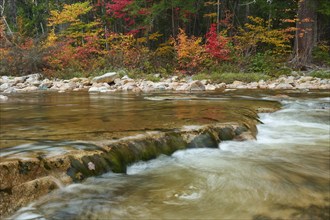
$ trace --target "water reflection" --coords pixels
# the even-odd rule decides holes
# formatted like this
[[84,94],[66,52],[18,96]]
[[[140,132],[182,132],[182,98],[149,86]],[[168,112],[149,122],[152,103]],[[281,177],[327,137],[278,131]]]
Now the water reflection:
[[[63,94],[49,93],[31,93],[27,99],[25,94],[13,94],[7,103],[1,103],[0,114],[0,148],[7,148],[29,143],[33,144],[40,141],[83,141],[106,140],[123,137],[152,130],[158,130],[178,128],[184,125],[194,125],[230,121],[234,122],[248,120],[249,114],[241,114],[248,109],[257,106],[270,107],[279,106],[278,103],[261,100],[229,99],[223,100],[224,95],[210,95],[206,97],[200,95],[180,94],[171,94],[160,96],[156,94],[143,94],[139,95],[131,94],[98,94],[90,95],[86,93]],[[155,100],[154,97],[162,97]]]

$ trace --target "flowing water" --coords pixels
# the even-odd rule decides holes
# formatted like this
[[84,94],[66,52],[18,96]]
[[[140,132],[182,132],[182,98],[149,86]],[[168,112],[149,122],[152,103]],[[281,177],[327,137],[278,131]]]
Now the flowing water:
[[[130,166],[125,174],[107,173],[98,177],[89,178],[82,183],[69,185],[53,192],[17,212],[12,218],[17,219],[329,219],[330,201],[330,97],[323,93],[302,95],[289,93],[281,99],[283,107],[279,112],[259,114],[263,124],[258,125],[258,140],[242,142],[227,141],[220,144],[218,149],[193,149],[178,151],[170,156],[162,156],[147,162],[139,162]],[[187,116],[187,112],[180,120],[178,115],[171,115],[178,121],[188,119],[194,123],[203,121],[200,115],[201,109],[211,109],[219,111],[225,107],[219,104],[229,97],[211,94],[207,97],[216,97],[217,101],[198,96],[201,108],[197,108],[197,114]],[[263,95],[259,93],[247,97],[238,93],[229,95],[242,103],[251,101],[273,99],[267,94]],[[148,110],[158,105],[158,98],[164,103],[164,97],[149,96],[140,100]],[[181,100],[187,108],[181,107],[186,111],[194,111],[188,106],[195,102],[194,98],[188,97],[189,101]],[[132,129],[150,129],[149,125],[141,124]],[[6,131],[3,136],[8,142],[12,137]],[[237,109],[234,99],[228,106]],[[28,133],[21,132],[23,140]],[[170,102],[164,106],[174,104]],[[99,114],[96,118],[101,120]],[[162,128],[168,128],[167,124]],[[37,139],[43,137],[37,135]],[[91,108],[92,112],[97,110]]]

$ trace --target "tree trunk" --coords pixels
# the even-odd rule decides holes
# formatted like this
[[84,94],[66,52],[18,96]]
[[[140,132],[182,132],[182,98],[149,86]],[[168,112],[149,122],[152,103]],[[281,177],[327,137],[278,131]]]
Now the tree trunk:
[[316,0],[300,0],[298,4],[297,20],[296,25],[297,30],[296,31],[295,41],[293,54],[293,58],[291,62],[294,68],[304,70],[311,63],[312,57],[312,50],[314,46],[315,42],[316,22],[317,22],[316,13]]

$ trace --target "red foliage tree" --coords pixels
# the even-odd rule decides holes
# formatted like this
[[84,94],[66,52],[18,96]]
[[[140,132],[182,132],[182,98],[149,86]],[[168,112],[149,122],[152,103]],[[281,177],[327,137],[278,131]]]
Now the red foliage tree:
[[230,51],[228,48],[228,40],[227,38],[217,34],[217,26],[216,24],[212,24],[209,30],[206,35],[206,45],[205,43],[206,48],[206,52],[210,54],[215,58],[218,60],[228,60]]

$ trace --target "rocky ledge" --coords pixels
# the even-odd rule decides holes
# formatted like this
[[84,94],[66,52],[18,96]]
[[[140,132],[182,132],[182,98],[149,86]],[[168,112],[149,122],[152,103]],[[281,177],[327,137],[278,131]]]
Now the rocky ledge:
[[116,140],[88,143],[93,147],[89,150],[76,150],[57,156],[28,157],[21,158],[9,157],[2,158],[0,164],[0,216],[5,217],[38,198],[63,185],[81,181],[88,177],[100,175],[107,172],[114,172],[125,173],[127,165],[142,160],[149,160],[155,158],[161,154],[170,155],[176,150],[190,148],[218,148],[220,142],[228,140],[248,140],[256,138],[256,125],[258,121],[257,116],[249,124],[229,123],[220,123],[202,126],[188,126],[171,131],[164,132],[156,131]]
[[188,77],[182,78],[175,76],[165,79],[157,75],[154,77],[159,77],[159,83],[141,79],[132,79],[127,76],[121,77],[116,72],[112,72],[93,78],[73,78],[69,80],[51,79],[44,78],[39,74],[34,74],[26,76],[14,77],[2,76],[0,79],[0,91],[3,95],[0,96],[0,101],[5,101],[9,98],[5,94],[20,92],[47,91],[65,92],[74,91],[87,91],[91,93],[108,93],[120,91],[145,92],[162,91],[209,91],[229,89],[270,89],[274,90],[315,89],[330,89],[330,79],[322,79],[309,76],[283,76],[276,79],[267,81],[261,80],[258,82],[244,83],[246,82],[236,81],[230,84],[222,83],[213,83],[208,80],[193,80]]

